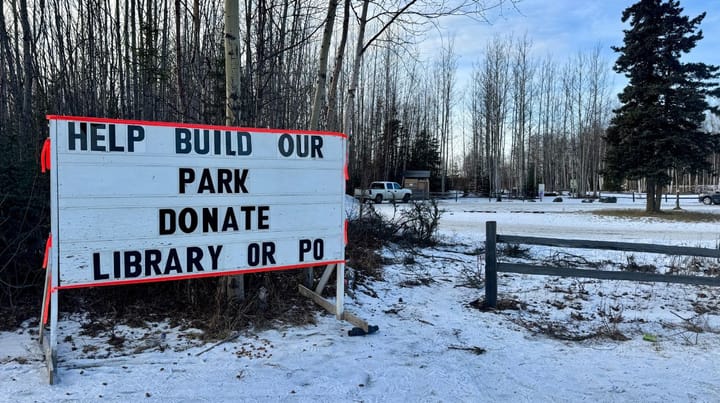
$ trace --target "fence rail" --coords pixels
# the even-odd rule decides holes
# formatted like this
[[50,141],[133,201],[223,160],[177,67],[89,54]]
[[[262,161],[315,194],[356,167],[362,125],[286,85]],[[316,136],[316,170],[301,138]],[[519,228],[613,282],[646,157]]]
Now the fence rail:
[[699,285],[720,286],[720,277],[706,277],[682,275],[668,275],[653,273],[618,271],[610,271],[553,267],[511,263],[497,262],[497,243],[525,244],[569,248],[611,250],[675,255],[720,258],[720,249],[713,249],[638,243],[627,243],[606,241],[578,240],[535,237],[501,235],[497,235],[497,226],[495,221],[487,221],[486,226],[486,242],[485,267],[486,271],[485,296],[485,306],[495,308],[497,304],[497,272],[505,272],[538,275],[636,281],[673,283]]

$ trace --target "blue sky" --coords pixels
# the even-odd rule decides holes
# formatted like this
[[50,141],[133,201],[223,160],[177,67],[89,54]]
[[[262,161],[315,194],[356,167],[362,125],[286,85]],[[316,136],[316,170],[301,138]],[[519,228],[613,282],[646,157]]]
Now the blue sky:
[[[589,52],[598,45],[610,68],[618,55],[609,47],[622,44],[624,24],[620,21],[623,10],[635,2],[630,0],[523,0],[517,4],[517,10],[506,7],[501,14],[496,10],[487,15],[491,24],[476,22],[464,17],[454,17],[441,20],[439,30],[432,32],[422,46],[425,50],[435,49],[442,44],[441,36],[447,37],[454,36],[455,51],[458,56],[458,84],[462,85],[472,69],[472,64],[481,60],[487,42],[497,35],[511,34],[516,37],[526,34],[531,41],[534,55],[541,59],[550,53],[555,61],[562,63],[580,52]],[[680,0],[685,15],[693,17],[706,10],[707,15],[700,27],[705,37],[691,53],[688,60],[699,61],[720,66],[720,0]],[[611,72],[616,84],[622,87],[624,79]]]

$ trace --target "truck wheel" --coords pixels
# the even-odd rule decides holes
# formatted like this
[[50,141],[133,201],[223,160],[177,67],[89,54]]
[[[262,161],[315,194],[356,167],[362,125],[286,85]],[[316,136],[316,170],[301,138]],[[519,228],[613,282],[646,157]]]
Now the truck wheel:
[[377,194],[374,200],[376,204],[381,204],[383,200],[383,196],[381,194]]
[[408,203],[410,199],[410,194],[405,194],[402,199],[403,203]]
[[713,204],[712,201],[711,197],[707,196],[702,199],[702,203],[705,205],[709,205]]

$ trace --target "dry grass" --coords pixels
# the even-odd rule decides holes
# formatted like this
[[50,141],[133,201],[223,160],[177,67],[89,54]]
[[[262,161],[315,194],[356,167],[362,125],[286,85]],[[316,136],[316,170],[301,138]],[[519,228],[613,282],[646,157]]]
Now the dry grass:
[[[235,331],[251,327],[258,329],[273,328],[278,326],[311,324],[315,322],[315,313],[320,309],[309,300],[298,293],[296,285],[302,282],[302,274],[299,270],[291,271],[250,274],[245,276],[245,300],[232,302],[221,292],[220,279],[215,278],[111,287],[84,288],[61,293],[59,305],[63,312],[84,312],[87,316],[82,332],[91,337],[110,331],[118,324],[139,328],[148,326],[147,322],[160,322],[168,318],[171,327],[194,328],[204,331],[202,338],[209,340],[223,339]],[[265,300],[260,301],[260,288],[264,288]]]
[[684,210],[666,210],[658,212],[654,212],[648,213],[643,210],[631,209],[613,209],[611,210],[599,210],[591,213],[599,216],[614,217],[633,219],[642,218],[654,218],[667,221],[680,222],[716,222],[720,221],[720,208],[717,213],[705,212],[696,212]]

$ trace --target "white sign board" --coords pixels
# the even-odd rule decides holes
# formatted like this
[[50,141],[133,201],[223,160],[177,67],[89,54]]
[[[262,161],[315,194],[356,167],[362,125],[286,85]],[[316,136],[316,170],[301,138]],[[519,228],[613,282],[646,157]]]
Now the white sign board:
[[344,237],[345,135],[338,133],[289,131],[57,116],[49,116],[52,147],[51,178],[53,253],[58,268],[57,289],[184,279],[344,263]]

